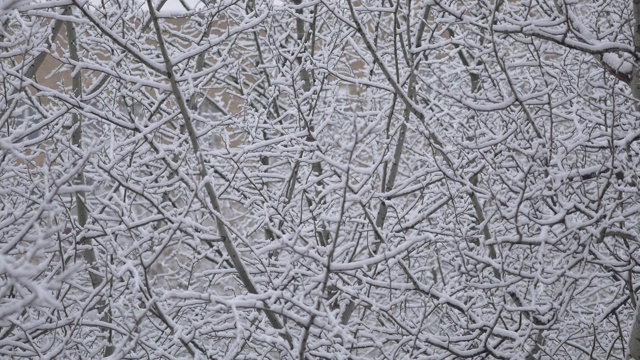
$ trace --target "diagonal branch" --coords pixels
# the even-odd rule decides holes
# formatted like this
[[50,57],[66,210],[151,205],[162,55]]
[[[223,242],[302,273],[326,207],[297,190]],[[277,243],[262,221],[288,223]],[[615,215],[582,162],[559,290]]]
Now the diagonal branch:
[[[207,169],[200,147],[197,134],[192,121],[188,105],[176,80],[171,61],[162,33],[156,12],[151,1],[147,0],[147,4],[150,12],[152,21],[158,38],[158,45],[160,48],[166,68],[166,73],[171,85],[172,91],[179,108],[185,124],[193,150],[196,156],[200,170],[199,170],[201,178],[205,181],[205,189],[209,199],[210,205],[216,214],[216,224],[225,249],[229,255],[232,263],[237,271],[240,278],[247,291],[253,294],[258,294],[258,291],[238,251],[235,246],[223,220],[220,218],[221,208],[217,195],[211,181],[205,180],[208,176]],[[264,311],[269,321],[274,328],[280,330],[284,329],[282,323],[275,313],[267,307]],[[281,334],[291,347],[293,342],[289,334],[285,331]]]

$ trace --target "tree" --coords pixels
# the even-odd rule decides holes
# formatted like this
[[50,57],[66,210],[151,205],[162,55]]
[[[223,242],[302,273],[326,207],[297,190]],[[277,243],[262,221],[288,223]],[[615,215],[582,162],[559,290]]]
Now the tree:
[[110,358],[516,358],[640,358],[640,319],[637,315],[638,190],[640,71],[640,5],[630,1],[591,2],[532,1],[324,2],[214,1],[178,15],[161,12],[166,1],[73,2],[25,2],[2,13],[0,130],[0,354],[13,357]]

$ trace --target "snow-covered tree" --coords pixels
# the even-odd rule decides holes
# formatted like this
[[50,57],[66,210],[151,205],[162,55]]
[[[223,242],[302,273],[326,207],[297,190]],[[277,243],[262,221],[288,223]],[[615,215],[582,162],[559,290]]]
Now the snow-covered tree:
[[408,359],[501,358],[640,359],[640,318],[636,315],[639,275],[640,3],[628,0],[582,2],[553,0],[306,1],[220,0],[203,2],[180,13],[165,12],[166,0],[0,2],[0,356],[15,358]]

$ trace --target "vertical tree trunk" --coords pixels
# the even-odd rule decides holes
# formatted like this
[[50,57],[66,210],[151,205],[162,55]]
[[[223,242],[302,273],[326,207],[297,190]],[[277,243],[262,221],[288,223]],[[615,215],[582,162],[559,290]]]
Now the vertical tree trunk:
[[[95,252],[93,248],[93,242],[91,238],[81,240],[89,247],[83,253],[84,258],[89,267],[89,274],[93,288],[96,289],[100,287],[104,280],[103,276],[100,273]],[[88,220],[88,210],[86,204],[86,194],[84,190],[80,190],[75,193],[78,221],[78,225],[80,230],[84,229]],[[77,36],[74,24],[66,20],[65,25],[67,32],[67,38],[69,45],[69,52],[71,59],[77,62],[80,61],[77,49]],[[72,116],[74,129],[71,138],[73,146],[78,149],[82,149],[82,122],[80,117],[76,112]],[[76,71],[73,77],[72,84],[74,97],[79,100],[82,95],[82,78],[81,71]],[[111,323],[111,317],[110,312],[104,299],[98,302],[97,310],[103,314],[101,320],[106,323]],[[76,184],[80,186],[85,186],[85,180],[84,171],[81,169],[76,178]],[[110,343],[104,349],[103,356],[107,357],[113,354],[115,350],[114,345]],[[111,329],[108,332],[109,343],[111,341]],[[70,6],[65,13],[71,13]]]

